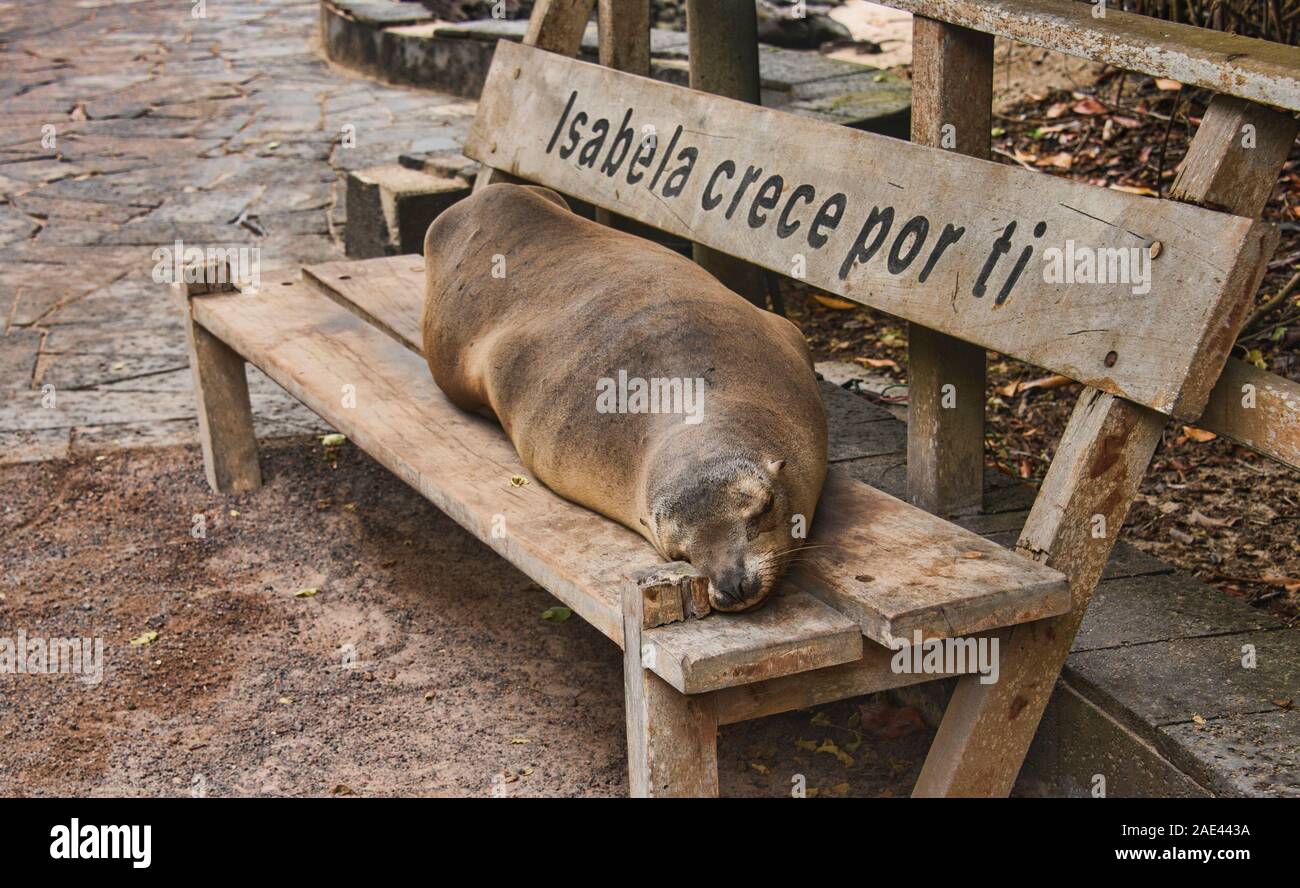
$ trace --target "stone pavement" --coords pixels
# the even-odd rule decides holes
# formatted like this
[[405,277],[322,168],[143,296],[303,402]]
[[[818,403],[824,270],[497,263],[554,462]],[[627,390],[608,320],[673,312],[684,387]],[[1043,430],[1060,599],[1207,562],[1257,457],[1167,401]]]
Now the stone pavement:
[[[326,64],[315,51],[317,3],[206,1],[203,18],[193,17],[193,3],[162,0],[54,0],[48,3],[0,2],[0,247],[0,462],[64,457],[112,445],[191,443],[197,433],[183,326],[167,288],[153,279],[161,247],[258,247],[262,269],[342,258],[345,177],[348,170],[393,160],[401,154],[456,149],[474,109],[459,99],[378,85]],[[284,435],[318,430],[321,422],[254,370],[249,370],[259,435]]]

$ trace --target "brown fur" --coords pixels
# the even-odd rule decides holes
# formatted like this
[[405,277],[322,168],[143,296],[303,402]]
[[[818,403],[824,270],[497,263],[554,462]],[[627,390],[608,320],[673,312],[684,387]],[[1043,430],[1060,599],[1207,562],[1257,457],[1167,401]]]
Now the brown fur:
[[[689,561],[710,575],[713,605],[735,611],[761,602],[801,540],[791,538],[791,516],[802,515],[810,523],[826,473],[826,418],[807,346],[793,323],[751,305],[689,260],[657,244],[580,218],[554,192],[534,186],[492,185],[450,208],[431,225],[425,243],[427,286],[422,326],[424,350],[435,381],[455,404],[466,410],[490,411],[501,422],[527,468],[551,489],[642,534],[668,559]],[[617,377],[620,369],[637,378],[705,378],[702,422],[688,425],[681,414],[603,413],[597,411],[597,380]],[[504,277],[492,276],[494,256],[504,257]]]

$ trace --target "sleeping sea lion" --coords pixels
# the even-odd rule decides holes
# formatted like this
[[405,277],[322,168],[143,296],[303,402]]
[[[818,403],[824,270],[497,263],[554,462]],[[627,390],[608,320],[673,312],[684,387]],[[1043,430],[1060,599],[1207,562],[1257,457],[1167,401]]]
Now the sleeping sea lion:
[[558,494],[639,532],[668,560],[686,560],[709,577],[711,605],[734,612],[754,606],[768,595],[811,523],[827,470],[827,423],[810,355],[800,331],[790,321],[751,305],[694,263],[665,247],[579,217],[556,192],[536,186],[497,184],[481,190],[440,214],[425,237],[426,296],[422,321],[423,347],[433,378],[453,403],[465,410],[489,413],[501,423],[527,469]]

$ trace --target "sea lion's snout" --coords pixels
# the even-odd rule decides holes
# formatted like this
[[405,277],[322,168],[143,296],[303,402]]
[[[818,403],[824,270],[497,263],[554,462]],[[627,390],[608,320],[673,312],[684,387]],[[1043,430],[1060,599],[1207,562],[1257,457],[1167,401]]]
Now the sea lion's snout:
[[653,501],[650,518],[640,522],[644,532],[666,559],[687,561],[708,577],[710,606],[721,612],[741,612],[757,607],[770,595],[787,564],[792,545],[792,507],[782,474],[784,459],[758,460],[726,457],[676,473],[667,494]]
[[746,563],[748,559],[740,558],[730,565],[714,574],[710,580],[709,594],[711,606],[718,610],[732,612],[747,610],[760,604],[770,590],[771,583],[766,581],[760,572]]

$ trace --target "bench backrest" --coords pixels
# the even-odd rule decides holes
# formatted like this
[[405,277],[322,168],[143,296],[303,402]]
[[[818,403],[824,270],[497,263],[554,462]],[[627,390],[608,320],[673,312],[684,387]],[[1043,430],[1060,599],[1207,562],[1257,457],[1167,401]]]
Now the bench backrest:
[[504,41],[496,52],[465,151],[473,159],[657,228],[969,342],[1016,357],[1167,414],[1193,419],[1203,409],[1276,241],[1270,225],[1173,201],[1157,201],[817,121],[659,82]]

